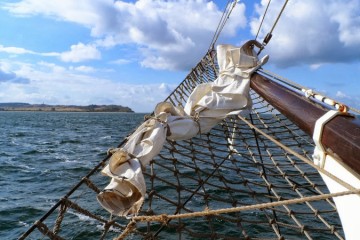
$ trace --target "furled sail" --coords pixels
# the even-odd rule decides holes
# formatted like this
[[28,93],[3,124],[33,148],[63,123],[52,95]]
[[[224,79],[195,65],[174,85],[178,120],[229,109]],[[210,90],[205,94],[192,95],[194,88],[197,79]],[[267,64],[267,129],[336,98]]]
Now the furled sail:
[[220,45],[216,48],[219,67],[219,76],[214,82],[199,84],[190,95],[184,107],[180,106],[174,106],[168,102],[159,103],[156,107],[153,116],[142,124],[128,139],[127,143],[121,148],[112,150],[112,156],[107,166],[102,170],[103,174],[112,178],[110,184],[97,196],[99,203],[113,215],[124,216],[131,214],[137,214],[143,204],[146,188],[141,168],[145,168],[154,157],[160,153],[166,139],[173,140],[184,140],[189,139],[199,134],[207,133],[222,120],[231,115],[237,115],[251,110],[252,104],[250,96],[250,75],[268,61],[268,55],[259,60],[253,46],[262,47],[257,41],[252,40],[247,42],[241,47],[235,47],[231,45]]

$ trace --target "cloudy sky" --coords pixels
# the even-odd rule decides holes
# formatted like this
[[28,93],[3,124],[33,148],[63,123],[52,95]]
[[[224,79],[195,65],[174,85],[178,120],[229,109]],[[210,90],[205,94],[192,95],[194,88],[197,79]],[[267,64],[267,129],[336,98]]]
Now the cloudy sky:
[[[189,0],[168,1],[162,0],[142,0],[136,1],[102,0],[1,0],[0,8],[0,102],[16,102],[87,105],[92,104],[117,104],[127,106],[138,112],[151,112],[157,102],[162,101],[174,87],[178,85],[190,70],[205,53],[208,48],[224,8],[227,1]],[[360,109],[360,0],[329,0],[325,1],[303,0],[291,0],[273,33],[273,38],[263,53],[270,55],[270,60],[265,68]],[[257,32],[260,20],[268,1],[243,0],[238,2],[218,42],[239,45],[249,39],[253,39]],[[261,41],[271,27],[281,7],[283,0],[273,0],[258,37]]]

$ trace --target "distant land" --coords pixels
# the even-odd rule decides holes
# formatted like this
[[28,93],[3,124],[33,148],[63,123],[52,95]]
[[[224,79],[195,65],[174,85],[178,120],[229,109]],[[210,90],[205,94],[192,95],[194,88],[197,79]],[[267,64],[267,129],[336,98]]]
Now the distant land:
[[131,108],[118,105],[90,105],[86,106],[70,105],[53,105],[41,104],[37,104],[21,103],[13,102],[11,103],[0,103],[0,111],[33,111],[56,112],[135,112]]

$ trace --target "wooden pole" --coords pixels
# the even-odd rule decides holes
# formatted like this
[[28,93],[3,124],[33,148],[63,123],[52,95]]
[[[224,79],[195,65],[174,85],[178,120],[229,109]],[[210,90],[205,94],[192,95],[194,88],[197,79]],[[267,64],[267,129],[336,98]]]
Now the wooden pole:
[[[316,120],[330,110],[322,106],[311,101],[304,96],[292,91],[281,85],[257,73],[254,73],[251,79],[251,88],[261,96],[268,102],[305,132],[311,136],[313,135],[314,128]],[[333,156],[338,158],[350,168],[360,175],[360,119],[353,117],[338,115],[324,126],[322,138],[322,144],[328,151],[333,153]]]

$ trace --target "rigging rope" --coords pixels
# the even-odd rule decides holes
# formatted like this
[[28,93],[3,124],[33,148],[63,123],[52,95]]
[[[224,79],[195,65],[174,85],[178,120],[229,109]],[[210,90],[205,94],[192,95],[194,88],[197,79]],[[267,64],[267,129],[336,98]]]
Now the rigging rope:
[[236,212],[247,211],[257,209],[271,208],[277,206],[287,205],[308,202],[322,200],[337,197],[355,194],[360,194],[360,189],[355,189],[339,192],[326,194],[314,196],[299,198],[288,200],[283,200],[275,202],[265,203],[261,204],[257,204],[246,206],[230,208],[213,210],[207,209],[201,212],[186,213],[182,214],[168,215],[164,214],[156,216],[136,216],[131,219],[135,222],[142,221],[156,221],[160,222],[165,223],[172,219],[174,219],[200,217],[211,215],[215,215],[227,213],[232,213]]
[[269,33],[269,34],[273,34],[272,33],[278,22],[287,4],[289,0],[286,0],[282,8],[275,21]]
[[264,48],[269,42],[271,39],[273,30],[274,30],[280,18],[281,17],[284,10],[289,0],[285,0],[285,2],[282,7],[282,8],[275,21],[270,31],[265,37],[262,44],[264,46],[259,50],[258,55],[260,55],[260,54]]
[[214,47],[217,41],[231,14],[237,3],[237,0],[228,0],[228,2],[224,10],[221,18],[214,34],[212,40],[210,44],[209,49],[210,50],[214,49]]
[[[258,139],[255,129],[253,129],[254,136],[260,160],[262,164],[264,163],[263,160]],[[267,180],[266,170],[264,166],[265,165],[261,165],[262,170],[264,174],[264,178]],[[277,221],[278,220],[277,216],[276,211],[272,210],[273,215],[275,220]],[[250,115],[250,119],[252,124],[254,124],[254,121],[252,115]],[[269,188],[268,187],[267,191],[269,195],[270,196],[271,196],[271,192]],[[281,235],[280,230],[280,229],[278,225],[277,226],[278,230]],[[273,202],[273,201],[270,197],[270,201]]]
[[227,3],[225,8],[223,12],[221,17],[214,34],[212,39],[210,45],[209,49],[212,49],[217,40],[216,39],[218,36],[218,34],[221,24],[222,23],[224,18],[226,14],[226,12],[231,1],[232,0],[228,0],[228,3]]
[[290,148],[286,146],[277,140],[255,126],[248,121],[243,117],[239,115],[238,117],[247,124],[253,129],[254,129],[258,132],[263,136],[267,138],[279,146],[303,161],[314,168],[318,171],[325,175],[344,187],[345,188],[349,190],[356,190],[356,188],[345,182],[332,174],[324,169],[318,166],[308,159],[300,155],[296,152]]
[[264,20],[268,10],[269,6],[271,2],[271,0],[269,0],[266,8],[264,13],[260,24],[258,28],[258,30],[256,35],[255,40],[257,40],[258,35],[260,31]]
[[287,86],[292,88],[300,92],[304,92],[305,96],[308,98],[312,98],[317,100],[320,102],[324,103],[341,111],[345,111],[345,113],[347,109],[355,113],[360,114],[360,110],[357,109],[349,106],[336,100],[335,100],[323,95],[316,91],[312,89],[310,89],[297,83],[286,78],[280,76],[268,70],[263,69],[259,69],[258,72],[277,81],[287,85]]

